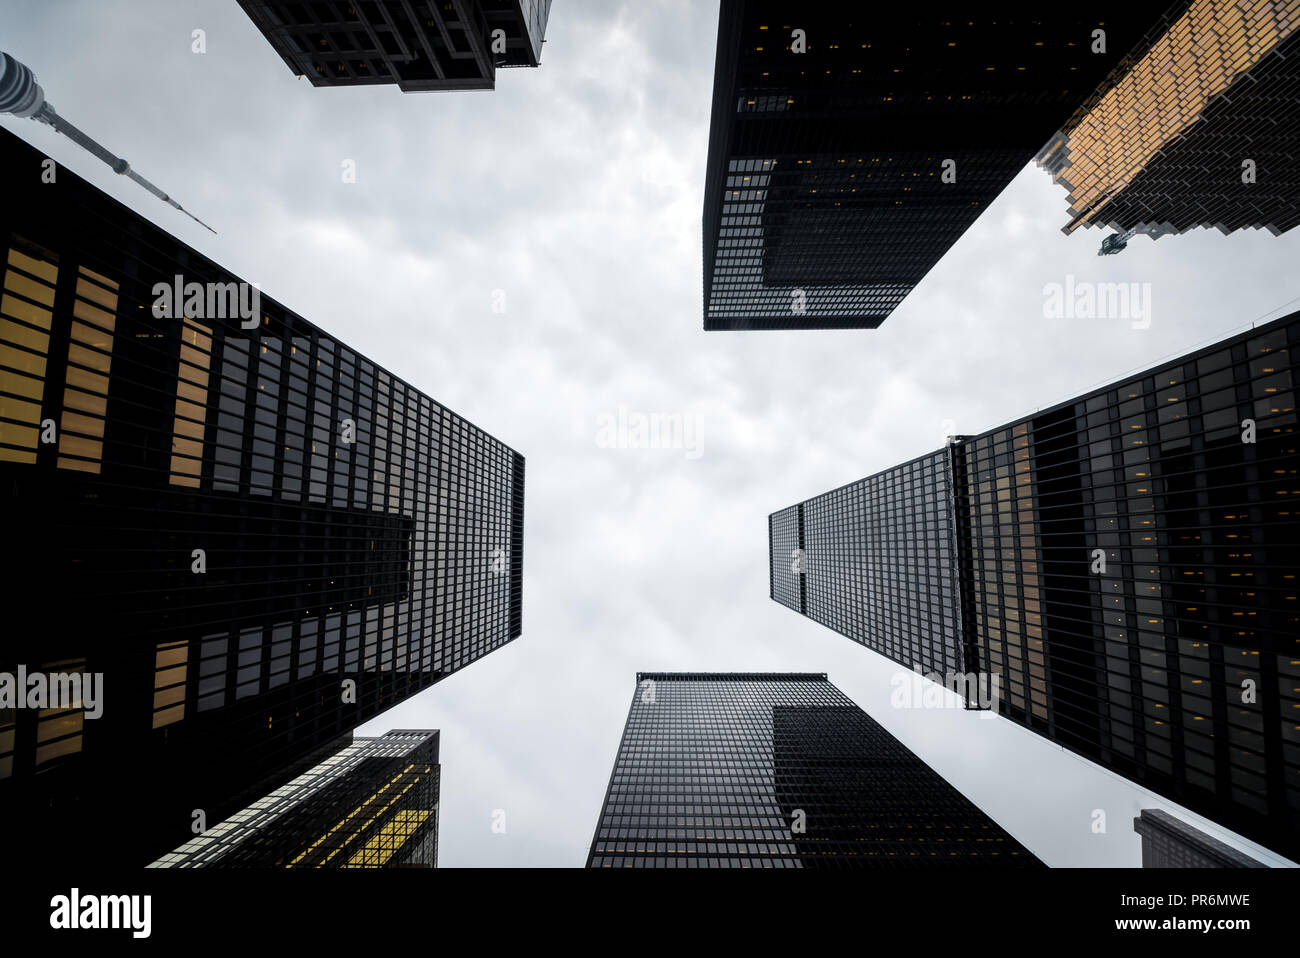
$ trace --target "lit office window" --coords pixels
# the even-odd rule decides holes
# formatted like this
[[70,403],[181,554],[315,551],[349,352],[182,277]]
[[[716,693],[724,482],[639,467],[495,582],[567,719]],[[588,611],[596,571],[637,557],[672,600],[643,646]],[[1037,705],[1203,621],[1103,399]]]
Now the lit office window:
[[183,719],[185,715],[186,681],[188,669],[188,643],[183,641],[158,644],[156,649],[153,709],[153,727],[157,728],[172,724]]
[[177,377],[170,477],[172,485],[199,488],[202,471],[210,370],[211,366],[212,331],[209,327],[188,318],[183,321],[178,372]]
[[58,266],[49,259],[39,259],[11,247],[8,252],[0,304],[0,461],[35,464],[40,434],[41,411]]
[[71,328],[62,417],[60,422],[58,467],[98,474],[101,467],[107,397],[118,300],[118,284],[82,266],[79,271]]

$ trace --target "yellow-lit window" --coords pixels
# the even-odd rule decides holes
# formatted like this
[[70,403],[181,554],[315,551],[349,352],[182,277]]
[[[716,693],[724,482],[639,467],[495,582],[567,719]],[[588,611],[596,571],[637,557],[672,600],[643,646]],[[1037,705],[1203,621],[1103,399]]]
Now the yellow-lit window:
[[170,473],[170,484],[199,488],[205,435],[206,407],[211,361],[211,328],[186,318],[182,331],[182,341],[176,391],[176,400]]
[[158,728],[182,720],[184,716],[188,653],[188,644],[184,641],[158,644],[156,653],[153,728]]
[[8,252],[4,273],[3,291],[0,295],[0,461],[34,464],[39,441],[41,412],[54,298],[58,267],[50,260],[40,259],[11,248]]
[[118,284],[82,266],[79,272],[70,335],[67,375],[59,433],[58,468],[97,473],[101,470],[106,404],[118,298]]
[[50,707],[39,709],[35,761],[38,765],[62,756],[81,751],[84,720],[84,706],[81,696],[72,694],[73,678],[78,689],[86,679],[83,659],[45,664],[39,670],[48,676],[47,703]]
[[395,812],[390,820],[368,839],[365,845],[354,854],[343,867],[350,868],[379,868],[385,866],[433,813],[427,809],[403,809]]

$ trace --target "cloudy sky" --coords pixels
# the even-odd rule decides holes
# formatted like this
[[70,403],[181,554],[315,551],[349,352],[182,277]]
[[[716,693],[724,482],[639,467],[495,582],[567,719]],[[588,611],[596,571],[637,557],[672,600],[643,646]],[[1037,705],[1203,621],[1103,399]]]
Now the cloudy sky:
[[[1139,865],[1141,848],[1130,821],[1141,807],[1166,807],[1272,864],[1282,860],[1010,723],[959,710],[891,708],[893,664],[768,599],[766,539],[769,512],[937,448],[948,431],[977,433],[1299,307],[1300,232],[1137,238],[1121,256],[1098,258],[1099,231],[1064,236],[1066,197],[1040,170],[1027,168],[878,331],[703,333],[700,223],[717,17],[717,0],[555,0],[540,70],[502,71],[495,92],[403,94],[388,87],[319,90],[294,77],[232,0],[23,0],[0,11],[0,47],[32,67],[54,106],[219,231],[214,237],[39,124],[5,116],[2,125],[330,333],[527,456],[523,637],[364,726],[363,735],[400,727],[442,729],[441,866],[576,866],[584,863],[639,670],[819,671],[1052,866]],[[1150,283],[1150,326],[1126,318],[1060,319],[1045,316],[1045,286],[1073,281]],[[700,424],[693,449],[609,449],[598,426],[623,408],[628,415],[681,414]],[[192,52],[193,31],[202,29],[207,52]],[[1106,833],[1094,833],[1095,809],[1106,813]],[[495,810],[505,811],[505,833],[492,831]],[[342,182],[349,159],[357,182]]]

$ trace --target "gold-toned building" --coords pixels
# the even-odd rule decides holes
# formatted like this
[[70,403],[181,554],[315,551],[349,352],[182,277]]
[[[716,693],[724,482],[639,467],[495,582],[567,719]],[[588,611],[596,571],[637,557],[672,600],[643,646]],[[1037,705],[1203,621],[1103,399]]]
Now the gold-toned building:
[[1068,234],[1083,225],[1159,234],[1212,226],[1226,233],[1241,228],[1265,228],[1276,234],[1300,224],[1300,174],[1296,162],[1300,128],[1300,0],[1197,0],[1175,4],[1035,159],[1069,190],[1070,220],[1062,230]]

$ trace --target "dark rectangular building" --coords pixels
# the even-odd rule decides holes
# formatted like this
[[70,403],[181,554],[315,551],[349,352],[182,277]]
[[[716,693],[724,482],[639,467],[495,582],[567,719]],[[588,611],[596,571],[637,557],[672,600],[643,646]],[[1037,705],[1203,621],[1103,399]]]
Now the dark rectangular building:
[[1267,866],[1160,809],[1144,809],[1133,821],[1135,831],[1142,837],[1142,868],[1261,868]]
[[637,685],[589,856],[588,867],[683,868],[796,868],[1035,867],[1043,863],[826,680],[825,673],[638,673]]
[[1209,226],[1226,233],[1243,228],[1264,228],[1276,235],[1300,224],[1300,9],[1296,0],[1199,0],[1177,4],[1154,24],[1116,70],[1037,156],[1037,163],[1069,190],[1070,218],[1063,233],[1089,225],[1161,236]]
[[933,453],[770,516],[770,596],[776,601],[922,673],[966,671],[962,635],[957,619],[955,546],[950,521],[953,484],[946,452]]
[[358,738],[313,768],[200,834],[148,866],[160,868],[355,868],[436,867],[440,777],[438,730],[395,730],[377,738]]
[[[42,153],[0,131],[0,170],[12,187],[0,213],[0,521],[6,529],[0,595],[15,622],[0,638],[0,692],[6,675],[102,676],[102,716],[81,707],[46,707],[34,694],[12,709],[0,697],[0,810],[48,853],[66,840],[71,861],[94,855],[144,864],[185,841],[195,809],[212,825],[340,748],[356,726],[521,635],[523,456],[270,298],[261,296],[250,319],[228,314],[247,284],[62,168],[55,183],[41,184]],[[196,291],[168,311],[161,291],[179,285]]]
[[296,76],[306,76],[314,86],[396,84],[403,91],[494,89],[497,68],[538,67],[552,0],[447,0],[435,3],[406,0],[353,0],[336,3],[313,0],[238,0],[243,9]]
[[1049,9],[887,8],[845,4],[793,4],[779,0],[722,0],[720,15],[703,217],[704,325],[705,330],[875,328],[886,318],[1109,73],[1167,4],[1146,2]]
[[1300,515],[1295,393],[1300,313],[1293,314],[979,436],[956,436],[942,450],[774,513],[770,518],[770,595],[774,600],[958,691],[971,679],[998,683],[1001,714],[1134,781],[1293,859],[1300,850]]

